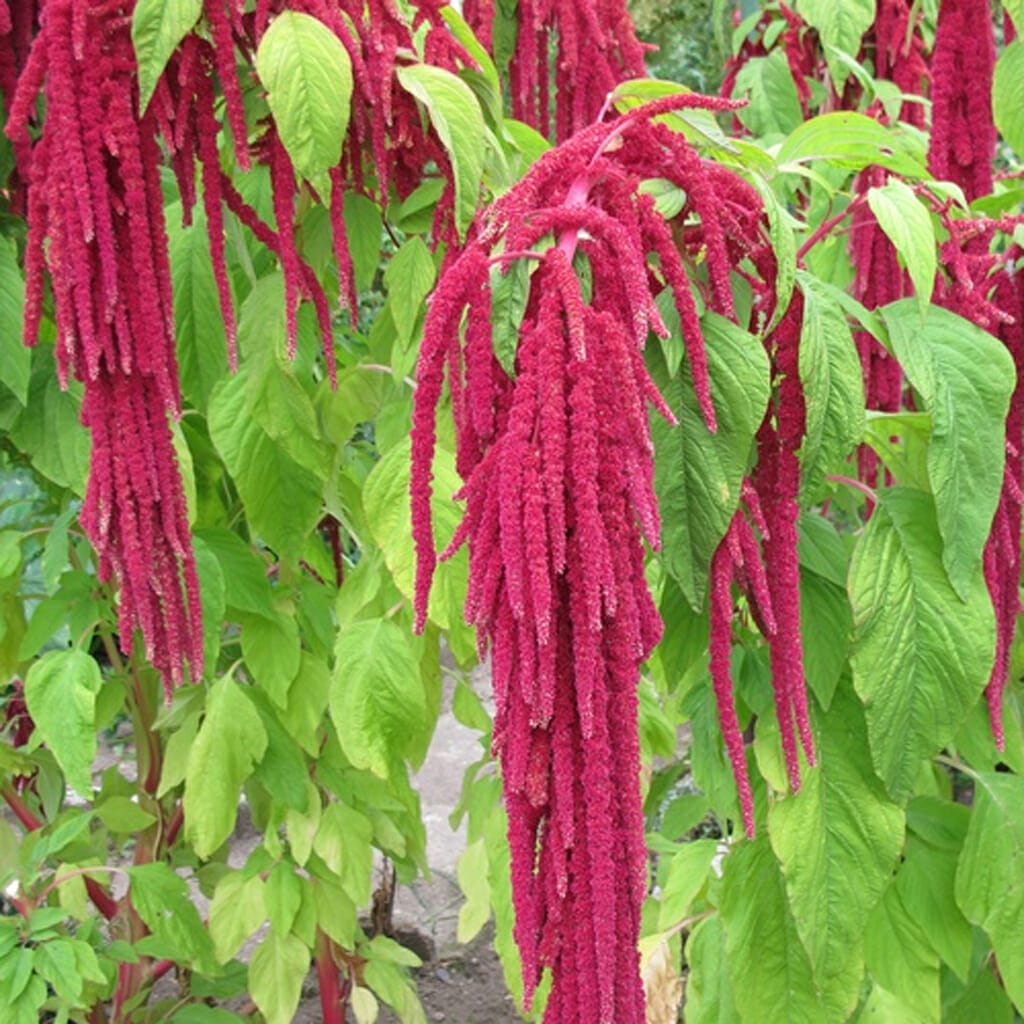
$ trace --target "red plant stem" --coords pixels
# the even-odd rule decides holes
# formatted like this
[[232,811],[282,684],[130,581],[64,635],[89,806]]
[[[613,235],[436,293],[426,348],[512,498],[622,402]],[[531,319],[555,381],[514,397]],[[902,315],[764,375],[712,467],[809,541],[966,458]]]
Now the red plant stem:
[[345,1009],[343,1004],[338,967],[334,960],[331,939],[318,928],[316,935],[315,960],[323,1024],[345,1024]]
[[168,849],[173,846],[179,833],[184,821],[183,803],[180,800],[175,807],[165,829],[163,840],[164,847]]
[[866,195],[860,194],[853,199],[844,210],[835,216],[821,223],[802,245],[798,250],[796,258],[798,263],[804,258],[811,248],[825,237],[831,233],[833,229],[854,212],[860,206],[866,202]]

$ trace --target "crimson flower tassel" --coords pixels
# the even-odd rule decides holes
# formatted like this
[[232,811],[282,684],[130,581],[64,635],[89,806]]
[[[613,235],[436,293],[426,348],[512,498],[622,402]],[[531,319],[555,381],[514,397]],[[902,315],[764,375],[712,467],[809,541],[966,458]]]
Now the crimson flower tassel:
[[[547,967],[553,977],[545,1024],[643,1024],[644,1008],[638,949],[640,910],[646,889],[644,829],[640,796],[637,686],[640,666],[659,639],[662,627],[644,577],[645,544],[658,547],[659,527],[647,406],[672,417],[643,365],[642,348],[650,329],[664,332],[651,289],[669,283],[683,316],[696,388],[708,398],[705,416],[713,423],[703,345],[688,278],[670,233],[639,185],[644,178],[686,175],[688,191],[695,187],[698,164],[685,138],[651,122],[656,114],[687,105],[730,109],[727,102],[685,95],[654,103],[579,133],[541,158],[522,181],[497,201],[464,252],[443,273],[428,310],[419,364],[413,423],[411,496],[417,557],[416,624],[423,628],[435,555],[429,509],[436,408],[449,375],[466,512],[448,552],[467,542],[470,567],[466,612],[483,650],[490,649],[496,706],[492,746],[501,763],[508,822],[516,939],[522,958],[527,1004]],[[516,259],[536,262],[512,366],[502,370],[493,353],[490,311],[491,285]],[[585,295],[578,273],[589,266],[590,287]],[[709,240],[709,262],[719,252]]]
[[130,13],[125,7],[77,0],[50,0],[27,67],[43,71],[22,76],[6,131],[17,144],[28,145],[27,123],[38,88],[43,90],[47,113],[40,138],[31,153],[26,302],[26,340],[34,344],[40,320],[44,271],[49,270],[56,305],[58,370],[64,383],[70,373],[85,384],[81,418],[92,434],[90,474],[81,520],[98,554],[101,579],[114,578],[119,586],[120,643],[129,654],[134,630],[140,629],[148,658],[162,674],[165,688],[202,675],[203,657],[198,585],[183,490],[168,421],[180,410],[170,284],[155,116],[138,114],[135,60],[130,35]]

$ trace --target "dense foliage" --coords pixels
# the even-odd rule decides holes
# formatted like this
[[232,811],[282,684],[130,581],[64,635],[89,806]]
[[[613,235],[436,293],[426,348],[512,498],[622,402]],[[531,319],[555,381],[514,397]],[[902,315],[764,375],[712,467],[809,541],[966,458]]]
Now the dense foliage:
[[[1,823],[0,1005],[13,1022],[291,1021],[312,964],[324,1022],[374,1022],[382,1002],[408,1023],[425,1020],[410,971],[419,961],[389,933],[381,860],[405,883],[428,869],[414,772],[426,756],[444,695],[483,746],[463,785],[462,940],[496,918],[496,945],[524,1017],[553,1024],[800,1021],[1009,1022],[1024,1013],[1024,652],[1018,636],[1024,482],[1024,198],[1017,155],[1024,153],[1024,9],[1019,2],[872,0],[712,3],[627,11],[623,0],[401,0],[0,0],[0,84],[6,120],[0,164],[0,536]],[[229,857],[242,799],[260,840],[243,862]],[[489,661],[493,701],[468,683],[477,660]],[[643,76],[652,65],[721,96]],[[645,55],[644,29],[674,44]]]

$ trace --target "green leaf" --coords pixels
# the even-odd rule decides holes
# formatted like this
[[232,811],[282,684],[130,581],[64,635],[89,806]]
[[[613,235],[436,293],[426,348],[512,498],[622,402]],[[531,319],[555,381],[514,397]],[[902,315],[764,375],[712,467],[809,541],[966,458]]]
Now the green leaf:
[[805,273],[797,273],[805,305],[799,348],[799,373],[806,403],[806,430],[802,448],[802,489],[814,496],[823,488],[823,476],[849,455],[862,438],[865,424],[863,375],[857,350],[843,310],[828,291],[820,287],[814,277]]
[[498,264],[491,269],[490,277],[492,316],[492,342],[495,358],[510,377],[515,377],[515,364],[520,328],[529,296],[531,273],[530,260],[516,259],[505,268]]
[[969,985],[963,985],[946,972],[942,976],[942,1024],[1012,1024],[1016,1018],[1011,1003],[1002,986],[988,969],[980,970]]
[[[796,0],[796,10],[811,27],[817,29],[824,49],[832,45],[853,58],[860,52],[862,37],[875,20],[875,0]],[[846,78],[847,70],[843,62],[828,54],[830,76],[837,90],[841,91]]]
[[132,15],[131,35],[138,66],[139,92],[139,109],[144,112],[148,106],[159,79],[173,53],[184,38],[196,24],[202,12],[202,0],[139,0]]
[[985,930],[991,939],[1003,982],[1018,1011],[1024,1014],[1024,932],[1021,928],[1024,910],[1024,778],[1006,773],[977,773],[975,777],[974,808],[956,874],[956,901],[968,919]]
[[272,929],[280,935],[287,935],[291,930],[302,901],[302,881],[296,873],[292,864],[287,861],[280,861],[271,871],[267,878],[264,892],[267,914]]
[[[414,596],[415,550],[413,546],[409,502],[410,447],[407,440],[390,449],[377,463],[364,484],[362,497],[364,510],[375,539],[384,555],[385,561],[399,591],[410,602]],[[461,621],[466,591],[467,558],[464,549],[450,560],[439,564],[436,570],[429,605],[429,619],[444,630],[467,629]],[[437,546],[440,551],[449,543],[462,517],[462,510],[450,497],[462,486],[453,455],[440,446],[435,455],[433,470],[434,476],[431,509]]]
[[[999,57],[995,67],[992,96],[993,114],[996,125],[1003,137],[1019,156],[1024,154],[1024,118],[1020,115],[1024,105],[1024,42],[1018,39],[1008,45]],[[1019,10],[1014,20],[1018,22],[1024,21],[1024,16]]]
[[99,666],[93,658],[81,650],[51,651],[33,664],[25,678],[25,700],[37,730],[57,760],[69,783],[80,795],[88,799],[92,797],[91,767],[97,750],[94,728],[96,697],[102,683]]
[[181,384],[184,395],[195,408],[205,412],[213,387],[228,371],[226,333],[211,261],[205,216],[200,207],[193,215],[193,223],[187,227],[182,227],[174,216],[169,216],[168,235],[173,288],[173,302],[177,341],[177,352]]
[[209,929],[217,961],[223,965],[235,956],[247,940],[266,921],[267,913],[264,895],[264,883],[258,874],[248,877],[242,872],[235,871],[224,875],[218,883],[209,909]]
[[235,611],[246,612],[269,619],[276,618],[278,613],[273,605],[273,596],[266,572],[266,565],[237,534],[225,529],[211,528],[196,531],[195,535],[215,555],[223,576],[226,604]]
[[658,931],[665,931],[682,921],[695,898],[705,883],[718,847],[718,840],[698,839],[687,843],[672,857],[662,891],[658,920]]
[[[713,401],[718,419],[718,432],[712,435],[706,428],[695,398],[688,364],[668,381],[662,366],[655,367],[655,378],[680,424],[672,428],[659,417],[652,416],[652,435],[655,446],[656,469],[655,484],[663,514],[662,529],[663,558],[666,568],[695,610],[702,606],[711,558],[738,505],[741,483],[749,462],[754,436],[763,418],[769,395],[769,367],[764,347],[758,339],[719,316],[709,313],[702,319]],[[668,315],[665,323],[676,333],[678,320]],[[664,303],[660,304],[663,315],[669,312]]]
[[931,306],[923,323],[912,298],[883,307],[881,312],[889,330],[895,356],[932,417],[932,431],[927,456],[928,471],[944,547],[942,561],[957,593],[966,601],[977,576],[1003,482],[1004,423],[1015,380],[1013,360],[1000,340],[946,309]]
[[783,141],[777,156],[780,169],[787,170],[786,164],[796,165],[822,160],[853,171],[861,170],[870,165],[878,165],[913,178],[927,177],[922,146],[910,149],[906,138],[867,115],[848,111],[833,111],[806,120]]
[[484,838],[480,837],[466,847],[457,862],[457,877],[460,888],[466,899],[459,911],[457,930],[457,939],[461,943],[472,941],[491,917],[491,892],[487,874],[488,859]]
[[132,904],[142,920],[160,942],[179,959],[195,960],[201,966],[212,960],[213,944],[190,897],[187,882],[163,862],[128,867]]
[[866,965],[873,979],[903,1006],[900,1016],[894,1020],[939,1024],[939,959],[929,945],[925,934],[910,916],[903,905],[896,887],[891,885],[871,915],[864,933],[864,951]]
[[347,51],[336,35],[315,17],[296,11],[283,11],[276,16],[261,39],[256,56],[256,70],[267,91],[267,98],[281,139],[300,177],[311,179],[323,174],[339,163],[348,125],[353,84],[351,61]]
[[308,808],[306,784],[309,778],[309,768],[298,744],[281,723],[278,711],[267,696],[260,689],[250,688],[245,691],[247,697],[255,706],[259,714],[268,739],[266,749],[256,769],[256,777],[271,796],[286,806],[304,813]]
[[701,920],[690,934],[685,947],[685,960],[689,969],[685,991],[686,1003],[685,1014],[686,1024],[734,1024],[738,1019],[729,979],[725,932],[719,914]]
[[482,179],[485,153],[485,124],[480,106],[470,87],[449,71],[426,63],[396,67],[396,74],[402,87],[426,107],[435,130],[450,158],[455,182],[455,219],[458,233],[461,239],[474,217]]
[[916,782],[922,759],[931,756],[946,744],[988,681],[995,645],[994,616],[984,581],[979,572],[964,604],[954,592],[939,559],[939,538],[933,503],[927,494],[902,488],[879,492],[879,503],[853,554],[848,586],[854,621],[853,675],[855,687],[865,706],[874,767],[895,799],[905,800]]
[[[247,387],[249,368],[244,367],[239,373],[219,382],[210,396],[208,420],[211,437],[237,486],[253,529],[285,560],[298,561],[304,540],[320,517],[324,479],[297,461],[284,445],[274,440],[268,431],[253,415]],[[232,603],[229,583],[228,602]]]
[[335,665],[329,700],[330,713],[346,756],[356,767],[366,769],[383,778],[388,777],[392,759],[406,755],[414,737],[422,731],[427,708],[417,663],[407,635],[390,619],[356,621],[340,631],[335,653]]
[[736,79],[734,96],[748,99],[748,106],[736,112],[740,120],[755,135],[781,135],[791,131],[802,122],[803,115],[796,84],[785,54],[779,49],[765,57],[755,57],[741,67]]
[[301,659],[301,650],[298,626],[293,617],[280,613],[271,618],[245,616],[242,620],[241,643],[242,653],[255,681],[280,708],[286,704],[289,687],[298,672]]
[[936,239],[932,216],[910,187],[898,179],[891,179],[886,185],[873,187],[867,193],[868,204],[879,225],[892,243],[911,278],[922,315],[926,310],[931,298],[937,267]]
[[314,851],[324,862],[333,875],[337,877],[344,891],[356,906],[363,906],[369,901],[372,886],[373,850],[371,845],[372,827],[368,819],[357,811],[343,804],[334,802],[328,805],[323,811],[313,846]]
[[4,325],[0,331],[0,381],[11,390],[22,406],[27,405],[32,358],[32,352],[23,342],[24,283],[17,262],[14,241],[3,237],[0,241],[0,325]]
[[[889,799],[872,770],[862,712],[849,686],[839,689],[828,714],[817,716],[818,764],[805,773],[800,790],[769,808],[769,833],[774,851],[782,865],[791,911],[820,989],[828,991],[848,1016],[857,1002],[862,970],[859,943],[869,916],[887,885],[903,843],[904,813]],[[838,978],[852,983],[851,987],[834,986]],[[859,970],[849,969],[853,958]]]
[[143,831],[157,820],[154,815],[146,811],[128,796],[112,796],[96,806],[96,814],[112,832],[124,834]]
[[70,942],[55,940],[41,943],[36,949],[35,972],[52,985],[58,997],[74,1005],[82,995],[83,979],[79,972],[74,948]]
[[253,953],[249,968],[249,990],[253,1000],[269,1024],[291,1024],[300,999],[303,982],[309,969],[310,955],[306,946],[294,935],[281,936],[272,930]]
[[828,1019],[817,996],[809,960],[788,907],[783,876],[766,836],[753,841],[739,843],[725,859],[721,901],[721,916],[725,931],[729,973],[734,1001],[744,1024],[804,1024]]
[[436,274],[433,260],[427,247],[422,238],[415,236],[405,241],[388,263],[384,273],[384,283],[388,292],[388,305],[403,349],[407,348],[413,340],[416,327],[424,308],[424,301],[433,286]]
[[258,711],[234,681],[225,675],[212,685],[207,698],[206,714],[195,740],[185,778],[184,802],[186,838],[200,857],[209,857],[228,839],[234,828],[241,784],[250,776],[266,750],[268,739]]

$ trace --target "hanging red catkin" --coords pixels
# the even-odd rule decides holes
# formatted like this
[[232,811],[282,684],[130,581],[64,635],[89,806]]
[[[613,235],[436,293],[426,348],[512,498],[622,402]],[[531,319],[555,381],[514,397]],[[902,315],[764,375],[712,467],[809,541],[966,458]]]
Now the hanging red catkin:
[[99,556],[101,579],[114,578],[119,585],[120,644],[129,654],[134,630],[141,629],[147,656],[163,676],[165,688],[202,674],[203,659],[198,584],[182,487],[168,419],[179,411],[170,281],[155,120],[138,114],[136,69],[130,34],[131,5],[71,0],[49,0],[44,23],[13,101],[7,132],[17,144],[28,146],[27,122],[40,87],[47,107],[42,134],[31,153],[26,301],[26,341],[34,344],[41,314],[44,270],[49,270],[56,305],[58,370],[64,383],[72,372],[85,385],[81,417],[93,437],[89,479],[81,520]]
[[[544,134],[560,141],[593,122],[606,101],[609,92],[622,81],[644,76],[644,47],[637,39],[625,0],[519,0],[515,49],[509,67],[512,114]],[[463,13],[480,40],[491,40],[495,14],[493,1],[466,3]],[[552,62],[554,69],[554,95],[549,94]]]
[[996,135],[991,110],[991,93],[996,55],[992,13],[989,0],[941,0],[932,63],[932,129],[928,157],[929,169],[935,177],[959,183],[969,202],[992,191]]
[[[646,888],[636,691],[639,669],[662,632],[644,577],[644,540],[657,547],[659,527],[647,406],[671,416],[645,369],[641,353],[649,329],[664,332],[650,289],[669,283],[680,308],[695,384],[709,422],[713,422],[703,345],[687,275],[667,227],[639,186],[643,178],[669,176],[701,195],[700,164],[683,137],[650,120],[658,113],[684,106],[727,109],[725,101],[675,96],[584,130],[537,161],[523,180],[495,203],[474,239],[443,274],[428,308],[415,397],[411,492],[417,559],[416,626],[423,628],[435,557],[429,508],[436,408],[448,372],[467,511],[447,554],[468,541],[470,572],[466,611],[483,651],[490,647],[496,708],[492,746],[502,765],[518,941],[528,1003],[546,966],[553,974],[545,1024],[643,1024],[644,1010],[638,951],[639,915]],[[511,376],[494,359],[490,317],[491,279],[519,259],[535,262]],[[724,259],[724,244],[708,232],[707,261]],[[589,265],[590,287],[585,298],[575,264]]]

